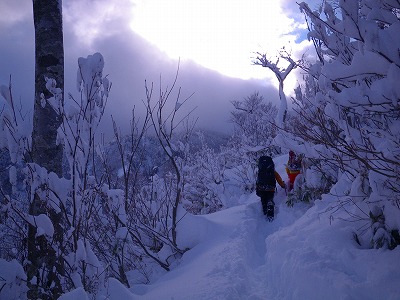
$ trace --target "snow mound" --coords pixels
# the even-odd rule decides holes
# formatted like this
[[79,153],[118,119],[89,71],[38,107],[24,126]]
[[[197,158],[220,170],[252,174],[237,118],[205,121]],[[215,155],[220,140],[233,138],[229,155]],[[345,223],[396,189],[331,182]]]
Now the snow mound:
[[131,289],[137,299],[317,299],[397,299],[400,294],[400,273],[396,263],[400,258],[400,249],[390,250],[360,250],[352,239],[351,224],[337,220],[332,221],[326,211],[328,205],[321,201],[310,208],[300,204],[291,209],[285,206],[285,194],[281,189],[276,196],[278,214],[272,223],[267,222],[262,214],[259,198],[252,194],[248,196],[247,203],[205,216],[191,216],[190,223],[195,226],[185,227],[182,222],[181,237],[193,248],[185,253],[179,265],[151,285],[136,286]]

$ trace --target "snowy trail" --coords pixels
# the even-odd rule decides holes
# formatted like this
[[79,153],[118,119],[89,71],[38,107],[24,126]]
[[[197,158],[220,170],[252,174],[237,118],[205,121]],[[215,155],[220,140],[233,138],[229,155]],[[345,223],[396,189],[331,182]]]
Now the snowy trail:
[[[249,300],[272,299],[268,277],[266,238],[273,233],[293,223],[303,213],[289,208],[285,204],[286,194],[279,186],[274,200],[276,204],[277,214],[274,222],[268,222],[262,214],[260,198],[253,193],[241,199],[231,199],[232,201],[240,204],[214,214],[199,216],[191,216],[187,223],[190,227],[180,234],[183,241],[192,240],[194,247],[183,256],[178,266],[151,285],[136,286],[130,290],[135,294],[134,299],[191,299],[195,300],[214,299]],[[279,161],[276,165],[279,173],[284,176],[283,162]],[[185,223],[180,225],[185,228]]]
[[[265,258],[267,251],[265,241],[267,236],[282,227],[294,221],[293,214],[283,203],[285,196],[284,191],[279,191],[275,198],[279,212],[274,222],[268,222],[261,213],[261,204],[259,198],[253,194],[249,196],[245,204],[239,205],[217,213],[206,216],[193,217],[198,219],[197,235],[200,231],[202,241],[184,255],[178,267],[162,277],[160,281],[151,285],[136,289],[135,299],[254,299],[268,299],[267,295],[270,293],[268,289],[267,274],[268,270],[266,265]],[[196,230],[191,233],[196,236]],[[171,289],[171,284],[177,287]]]
[[[260,199],[254,194],[244,196],[234,190],[229,199],[231,207],[213,214],[197,216],[187,215],[178,226],[178,237],[189,249],[177,263],[170,272],[166,273],[155,282],[149,285],[134,285],[129,291],[115,281],[111,281],[110,287],[119,292],[110,293],[109,300],[127,299],[164,300],[244,300],[300,300],[304,299],[347,300],[354,299],[373,300],[378,299],[399,300],[400,292],[398,262],[400,258],[400,248],[390,251],[382,249],[360,249],[352,239],[353,228],[350,223],[332,219],[326,212],[331,200],[317,201],[311,206],[297,204],[292,208],[288,208],[285,203],[286,196],[284,191],[278,187],[275,201],[278,212],[274,221],[269,223],[262,214]],[[284,177],[284,155],[275,162],[278,172]],[[124,290],[123,298],[119,297]]]

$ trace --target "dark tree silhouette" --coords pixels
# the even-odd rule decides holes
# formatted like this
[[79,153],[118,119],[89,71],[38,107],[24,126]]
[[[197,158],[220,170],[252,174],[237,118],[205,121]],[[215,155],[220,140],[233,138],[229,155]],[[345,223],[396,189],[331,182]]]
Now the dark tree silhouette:
[[[59,109],[63,103],[64,77],[64,60],[62,14],[62,0],[33,0],[33,8],[35,35],[35,90],[33,124],[31,158],[32,162],[47,169],[47,171],[56,173],[60,178],[62,174],[62,159],[63,153],[62,146],[57,144],[57,131],[62,122],[62,116]],[[30,223],[28,229],[28,263],[27,268],[28,280],[36,279],[30,282],[29,298],[34,299],[40,298],[45,299],[58,298],[62,292],[61,282],[58,274],[63,272],[63,264],[62,257],[57,255],[54,245],[61,244],[63,228],[61,214],[55,212],[49,205],[46,200],[39,197],[37,191],[46,187],[38,187],[29,208],[29,214],[35,216],[45,214],[49,216],[55,228],[54,240],[51,244],[44,236],[37,236],[37,227]]]

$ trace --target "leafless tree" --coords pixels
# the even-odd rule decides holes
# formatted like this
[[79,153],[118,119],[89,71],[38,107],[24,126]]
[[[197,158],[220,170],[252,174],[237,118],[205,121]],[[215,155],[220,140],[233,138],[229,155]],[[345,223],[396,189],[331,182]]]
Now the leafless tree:
[[[278,80],[279,86],[279,91],[280,105],[279,112],[277,116],[277,125],[283,128],[283,124],[285,123],[287,111],[287,101],[286,96],[284,92],[284,82],[287,77],[291,72],[294,69],[299,65],[300,61],[295,61],[289,52],[284,48],[280,50],[279,55],[275,61],[270,58],[264,53],[256,52],[257,56],[253,62],[253,64],[262,66],[271,70],[274,74]],[[284,68],[279,66],[281,58],[288,64]]]
[[187,124],[185,133],[186,141],[193,130],[195,123],[191,124],[186,122],[193,110],[191,110],[185,115],[180,118],[178,112],[180,112],[183,105],[190,99],[192,95],[181,100],[181,88],[178,88],[173,108],[169,112],[166,106],[175,88],[178,79],[179,67],[171,87],[163,90],[161,86],[161,78],[157,102],[154,105],[152,101],[153,95],[153,85],[150,86],[146,85],[147,108],[153,128],[162,148],[173,168],[174,177],[173,197],[171,194],[171,216],[172,220],[171,227],[171,245],[177,252],[182,253],[177,244],[177,235],[176,228],[178,221],[178,209],[181,201],[182,185],[182,170],[180,164],[180,154],[185,150],[174,143],[174,135],[180,126]]

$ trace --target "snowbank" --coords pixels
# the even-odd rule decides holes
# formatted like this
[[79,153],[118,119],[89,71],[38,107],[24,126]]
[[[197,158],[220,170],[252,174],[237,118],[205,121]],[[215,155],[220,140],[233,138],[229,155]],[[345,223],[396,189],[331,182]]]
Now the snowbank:
[[[114,279],[109,279],[107,287],[97,295],[97,299],[190,299],[194,300],[219,299],[235,300],[244,299],[258,300],[265,299],[297,299],[318,300],[383,299],[392,300],[399,299],[400,291],[399,247],[392,251],[382,249],[378,250],[361,249],[352,238],[352,224],[338,219],[332,219],[327,211],[332,199],[327,198],[310,207],[303,204],[297,204],[291,209],[285,205],[286,196],[283,190],[279,189],[275,199],[278,213],[273,223],[267,222],[261,212],[261,205],[258,197],[254,193],[246,196],[238,194],[236,199],[232,199],[237,205],[223,211],[208,215],[198,216],[187,216],[179,223],[178,234],[180,245],[191,248],[171,271],[165,273],[156,281],[148,285],[134,285],[130,290]],[[0,261],[0,278],[4,278],[5,288],[7,299],[17,299],[19,295],[24,294],[21,283],[25,278],[22,268],[15,262]],[[87,295],[79,288],[62,296],[61,300],[84,299]],[[277,170],[285,178],[284,168],[285,156],[275,159]]]
[[[293,208],[288,208],[285,204],[286,194],[279,189],[276,198],[278,213],[273,223],[267,222],[262,215],[259,198],[253,194],[248,195],[246,203],[210,215],[193,217],[184,227],[181,238],[194,248],[185,253],[179,266],[150,285],[132,287],[132,292],[136,295],[135,299],[222,299],[326,299],[399,299],[400,291],[400,271],[397,264],[400,259],[400,249],[392,250],[361,250],[352,238],[352,224],[344,221],[331,219],[327,210],[331,204],[329,200],[319,201],[311,208],[298,204]],[[283,156],[275,160],[277,170],[285,179],[284,166],[287,157]],[[238,196],[237,203],[243,203],[243,198]]]

